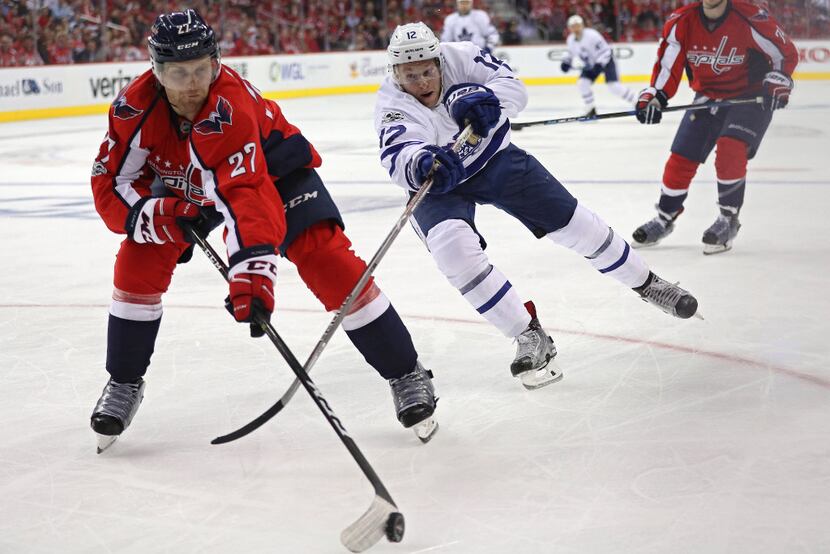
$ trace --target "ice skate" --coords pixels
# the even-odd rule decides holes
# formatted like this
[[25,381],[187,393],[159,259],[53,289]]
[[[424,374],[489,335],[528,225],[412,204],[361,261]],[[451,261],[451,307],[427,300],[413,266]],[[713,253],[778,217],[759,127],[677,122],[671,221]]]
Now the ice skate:
[[595,107],[591,107],[582,117],[589,118],[594,118],[598,115]]
[[120,383],[110,379],[104,388],[91,417],[91,426],[98,439],[97,451],[99,454],[111,446],[120,435],[130,424],[137,411],[142,400],[146,382],[140,378],[135,383]]
[[634,248],[642,248],[656,245],[663,239],[672,233],[674,229],[674,222],[680,212],[673,215],[658,210],[658,215],[653,219],[645,223],[636,229],[632,235],[633,241],[630,245]]
[[704,233],[702,239],[704,246],[703,253],[707,255],[719,253],[731,250],[733,241],[737,234],[741,226],[737,214],[726,214],[722,213],[718,215],[716,220]]
[[510,369],[513,376],[519,378],[525,388],[530,390],[537,389],[562,379],[562,373],[555,363],[551,363],[557,353],[556,348],[551,337],[546,334],[537,317],[535,307],[532,302],[527,302],[525,305],[532,318],[527,328],[516,338],[517,346],[517,352]]
[[666,313],[682,319],[687,319],[693,316],[702,317],[697,313],[698,303],[695,297],[687,291],[681,288],[677,284],[673,284],[664,280],[651,271],[644,285],[634,289],[641,297],[645,301],[657,307]]
[[418,361],[413,371],[399,378],[390,379],[389,382],[398,419],[405,428],[412,428],[419,440],[425,443],[429,441],[437,430],[438,425],[433,416],[437,400],[432,382],[433,375],[431,371],[425,369]]

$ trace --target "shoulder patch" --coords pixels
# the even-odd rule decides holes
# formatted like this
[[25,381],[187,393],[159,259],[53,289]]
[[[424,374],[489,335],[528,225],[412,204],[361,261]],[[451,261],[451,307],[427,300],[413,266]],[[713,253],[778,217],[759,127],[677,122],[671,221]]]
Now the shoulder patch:
[[750,16],[750,20],[757,21],[765,21],[769,20],[769,15],[767,11],[760,7],[755,14]]
[[200,121],[192,127],[197,132],[204,135],[213,134],[218,134],[223,132],[223,125],[232,125],[232,114],[233,110],[231,105],[227,100],[218,95],[217,103],[214,111],[212,111],[208,118]]
[[94,177],[108,173],[107,170],[103,163],[96,161],[93,165],[91,176]]
[[405,118],[401,112],[391,111],[383,114],[382,121],[383,124],[399,121],[401,121]]
[[124,120],[128,120],[136,117],[143,113],[144,110],[137,109],[131,106],[127,103],[126,96],[122,95],[117,98],[113,103],[114,110],[113,115],[118,118]]

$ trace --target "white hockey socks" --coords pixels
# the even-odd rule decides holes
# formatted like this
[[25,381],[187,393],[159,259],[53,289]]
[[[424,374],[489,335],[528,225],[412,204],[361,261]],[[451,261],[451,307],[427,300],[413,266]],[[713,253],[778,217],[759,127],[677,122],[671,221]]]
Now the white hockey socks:
[[563,228],[547,235],[551,240],[574,251],[588,259],[589,263],[601,273],[609,275],[630,288],[641,286],[649,275],[649,269],[642,257],[630,248],[629,244],[611,229],[600,217],[579,203],[570,222]]
[[530,321],[530,316],[518,294],[504,274],[491,265],[481,246],[478,236],[468,224],[461,220],[446,220],[430,230],[426,240],[427,245],[439,268],[449,281],[478,312],[510,339],[515,337],[525,329]]

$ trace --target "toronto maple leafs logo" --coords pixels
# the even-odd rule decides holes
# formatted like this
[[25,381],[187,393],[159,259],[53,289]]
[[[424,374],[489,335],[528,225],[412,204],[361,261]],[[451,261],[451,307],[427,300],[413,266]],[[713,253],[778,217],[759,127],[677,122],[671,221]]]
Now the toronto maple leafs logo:
[[473,33],[469,32],[466,27],[462,27],[461,31],[458,35],[458,41],[472,41],[473,35]]
[[143,113],[144,110],[140,110],[133,107],[128,104],[125,96],[122,95],[113,102],[114,111],[113,115],[118,118],[124,120],[132,119]]
[[204,135],[219,133],[223,133],[223,124],[232,125],[232,106],[227,100],[219,95],[215,110],[211,112],[208,118],[198,122],[192,128],[197,132]]

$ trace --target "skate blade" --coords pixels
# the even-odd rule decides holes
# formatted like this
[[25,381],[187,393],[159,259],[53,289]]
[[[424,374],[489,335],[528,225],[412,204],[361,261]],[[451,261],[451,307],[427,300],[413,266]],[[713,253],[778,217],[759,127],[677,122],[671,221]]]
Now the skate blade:
[[520,374],[519,377],[524,387],[529,390],[535,390],[556,382],[562,379],[563,375],[562,372],[552,360],[548,365],[535,371],[530,371]]
[[731,242],[724,245],[714,245],[704,244],[703,253],[705,255],[709,255],[721,253],[731,250],[732,246]]
[[431,416],[412,427],[415,434],[422,443],[426,443],[429,442],[437,431],[439,427],[433,416]]
[[640,249],[647,248],[655,246],[659,244],[660,240],[654,242],[646,243],[639,243],[633,240],[630,243],[631,248],[636,249]]
[[115,442],[119,435],[103,435],[96,433],[97,441],[97,454],[100,454],[106,450]]

